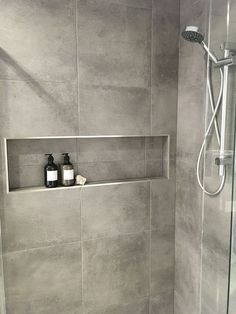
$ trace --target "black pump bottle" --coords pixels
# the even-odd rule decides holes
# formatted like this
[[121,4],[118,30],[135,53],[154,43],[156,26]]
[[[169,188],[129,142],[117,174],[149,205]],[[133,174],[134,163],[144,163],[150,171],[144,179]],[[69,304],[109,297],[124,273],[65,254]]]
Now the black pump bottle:
[[44,155],[48,156],[48,164],[46,165],[44,169],[45,185],[48,188],[53,188],[58,186],[58,168],[56,164],[54,164],[54,156],[53,158],[52,154],[46,154]]

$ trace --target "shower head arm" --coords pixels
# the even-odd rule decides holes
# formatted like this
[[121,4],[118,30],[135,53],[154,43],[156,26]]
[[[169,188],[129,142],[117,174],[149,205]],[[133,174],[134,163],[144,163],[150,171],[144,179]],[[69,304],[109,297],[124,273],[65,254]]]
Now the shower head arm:
[[235,65],[235,58],[231,56],[232,57],[230,57],[219,59],[215,56],[213,52],[211,52],[209,48],[203,40],[200,44],[209,56],[210,60],[214,62],[216,66],[220,67],[222,66],[226,66]]
[[218,63],[218,58],[213,54],[215,53],[212,53],[204,41],[203,42],[202,40],[201,45],[206,52],[209,56],[212,61],[216,64]]

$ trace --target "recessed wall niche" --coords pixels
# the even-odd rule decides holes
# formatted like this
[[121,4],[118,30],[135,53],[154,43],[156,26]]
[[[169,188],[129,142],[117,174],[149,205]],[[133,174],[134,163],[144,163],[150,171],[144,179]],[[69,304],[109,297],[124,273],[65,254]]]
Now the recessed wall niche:
[[148,137],[106,137],[44,138],[6,139],[6,153],[8,173],[8,186],[10,191],[26,188],[43,186],[44,182],[44,167],[47,162],[46,153],[53,153],[56,165],[62,163],[63,159],[62,153],[66,152],[70,154],[71,160],[74,166],[75,174],[80,174],[86,177],[88,184],[132,180],[149,179],[163,177],[168,177],[168,156],[169,136],[150,136]]

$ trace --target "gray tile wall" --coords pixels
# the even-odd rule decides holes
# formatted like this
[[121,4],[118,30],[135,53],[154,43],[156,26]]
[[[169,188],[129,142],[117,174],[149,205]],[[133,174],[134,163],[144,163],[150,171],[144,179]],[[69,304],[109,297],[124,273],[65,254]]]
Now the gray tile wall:
[[[175,242],[175,314],[200,314],[200,284],[201,262],[201,243],[202,221],[202,194],[197,182],[196,173],[196,164],[205,126],[205,67],[204,54],[201,47],[180,39],[179,67],[178,103],[177,148],[176,201]],[[202,0],[198,1],[188,0],[180,0],[180,27],[181,31],[186,25],[199,25],[204,33],[207,34],[208,12],[209,1]]]
[[[174,230],[174,209],[171,198],[164,201],[163,191],[168,183],[168,179],[158,179],[151,184],[146,182],[118,184],[110,186],[90,187],[82,189],[71,189],[37,192],[11,193],[5,196],[4,209],[2,215],[3,227],[2,231],[6,302],[7,313],[19,314],[36,313],[134,313],[147,314],[159,309],[161,313],[173,314]],[[150,193],[154,198],[150,205]],[[149,299],[151,295],[151,302],[149,308]]]
[[[1,137],[93,135],[151,135],[170,134],[170,166],[165,168],[169,178],[145,183],[132,183],[107,187],[19,194],[4,194],[4,201],[1,205],[2,209],[5,289],[7,314],[71,313],[112,314],[130,313],[145,314],[173,314],[174,252],[175,153],[176,123],[179,11],[178,0],[45,0],[41,1],[19,0],[2,0],[0,14],[0,95]],[[104,156],[100,150],[97,157],[85,143],[82,150],[83,166],[89,175]],[[155,143],[147,142],[148,174],[156,170]],[[74,141],[67,140],[59,150],[71,147],[72,161],[77,161]],[[115,168],[114,159],[111,151],[110,167]],[[127,169],[122,163],[115,171]],[[3,167],[3,182],[6,173]],[[104,167],[99,174],[106,172]],[[36,155],[33,165],[38,161]],[[139,168],[135,161],[135,169]]]

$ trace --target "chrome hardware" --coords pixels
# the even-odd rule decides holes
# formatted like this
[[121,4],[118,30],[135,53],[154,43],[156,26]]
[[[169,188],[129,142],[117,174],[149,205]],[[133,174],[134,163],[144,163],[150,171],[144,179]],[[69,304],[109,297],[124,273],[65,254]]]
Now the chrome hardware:
[[222,157],[219,157],[215,158],[215,163],[217,166],[221,166],[232,165],[233,161],[233,156],[231,155],[226,155]]

